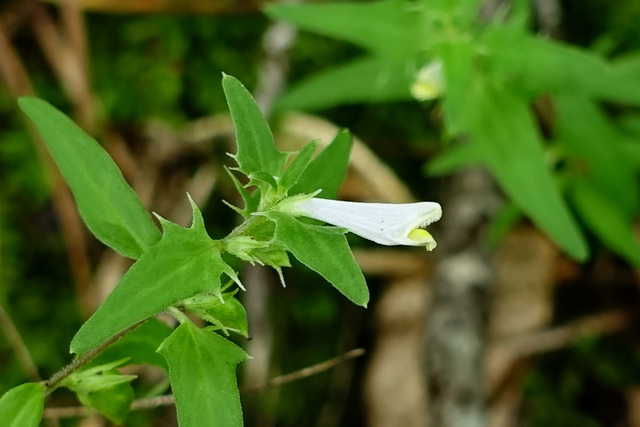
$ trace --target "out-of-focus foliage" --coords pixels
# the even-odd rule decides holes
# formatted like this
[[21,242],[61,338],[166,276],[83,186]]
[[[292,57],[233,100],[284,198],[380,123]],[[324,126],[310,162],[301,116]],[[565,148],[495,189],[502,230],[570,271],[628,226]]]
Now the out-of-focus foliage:
[[[275,5],[269,8],[270,15],[290,21],[304,29],[357,44],[370,52],[359,59],[316,74],[292,88],[281,100],[281,108],[319,109],[352,102],[378,102],[409,98],[411,82],[420,78],[418,69],[442,62],[444,132],[449,138],[468,139],[464,144],[454,143],[430,164],[431,171],[445,173],[473,163],[487,166],[513,202],[571,256],[582,261],[587,257],[586,242],[566,201],[566,196],[588,228],[607,246],[636,266],[640,265],[640,245],[631,233],[631,221],[638,215],[640,190],[637,180],[638,170],[624,148],[630,141],[595,103],[603,100],[634,105],[640,104],[640,79],[626,70],[635,66],[635,61],[618,61],[610,65],[597,54],[549,41],[532,34],[527,23],[531,20],[521,1],[503,18],[499,12],[479,23],[481,1],[455,1],[451,2],[386,0],[367,4],[347,3],[312,5]],[[549,98],[557,114],[556,123],[545,123],[552,131],[551,144],[544,141],[530,101],[543,95]],[[599,202],[608,203],[607,220],[601,220]],[[561,152],[551,164],[546,150]],[[599,194],[586,196],[586,184]]]
[[[224,96],[219,86],[220,71],[229,72],[253,88],[260,54],[260,38],[268,20],[256,14],[214,17],[182,16],[131,16],[91,14],[87,16],[92,77],[102,124],[135,134],[129,142],[137,145],[136,125],[154,115],[175,124],[224,110]],[[19,327],[44,377],[49,376],[68,360],[68,343],[80,324],[61,239],[37,155],[6,91],[0,91],[0,297]],[[618,170],[636,175],[640,167],[640,117],[635,108],[618,102],[580,101],[582,105],[566,107],[560,118],[575,116],[578,107],[596,112],[596,121],[579,120],[588,135],[606,133],[619,149],[594,156],[581,148],[571,150],[571,141],[558,138],[561,122],[546,124],[544,111],[536,109],[535,120],[543,123],[541,141],[546,167],[552,171],[556,186],[585,233],[597,263],[611,259],[603,244],[633,260],[634,244],[625,243],[633,213],[633,187],[620,182],[621,176],[605,176],[613,157],[624,158]],[[623,413],[620,403],[626,385],[609,379],[624,377],[636,385],[635,351],[628,343],[632,336],[615,347],[616,357],[603,357],[602,344],[579,347],[560,357],[545,358],[527,386],[527,408],[533,425],[606,425],[612,418],[595,413],[607,404]],[[419,168],[440,146],[442,110],[407,100],[393,103],[322,106],[322,114],[342,126],[349,127],[386,160],[419,196],[433,195],[439,186],[425,184]],[[297,273],[287,278],[303,286],[274,289],[275,296],[270,301],[276,336],[271,374],[286,373],[335,355],[338,338],[326,332],[358,333],[359,322],[340,322],[340,317],[351,319],[342,299],[308,275],[297,281]],[[561,38],[614,65],[621,54],[633,60],[640,42],[639,4],[634,0],[612,2],[563,0]],[[330,374],[324,374],[271,391],[257,405],[255,396],[242,396],[249,408],[261,407],[261,413],[248,411],[249,423],[260,417],[277,419],[282,426],[310,425],[321,411],[317,404],[325,397]],[[317,72],[361,59],[366,49],[302,31],[292,52],[291,81],[298,81]],[[65,105],[64,95],[25,29],[13,37],[41,96],[59,105]],[[447,157],[428,164],[429,170],[441,174],[479,161],[463,137],[446,144]],[[0,337],[0,392],[26,379],[6,342]],[[569,304],[560,307],[564,321],[593,307],[584,301],[582,286]],[[512,204],[504,210],[496,239],[521,217],[522,208]],[[131,413],[126,425],[147,426],[160,411]],[[204,209],[205,219],[233,221],[220,203]],[[607,218],[618,218],[598,232],[602,203],[608,205]],[[638,62],[628,62],[621,72],[638,76]],[[420,65],[433,58],[420,55],[409,70],[417,74]],[[149,391],[149,384],[136,386],[138,397]],[[348,406],[358,412],[359,399],[351,399]],[[607,381],[593,372],[609,371]],[[371,96],[402,99],[382,92]],[[412,75],[401,75],[405,82],[412,83]],[[403,97],[409,97],[408,87],[402,86]],[[95,257],[101,251],[94,245],[91,249]],[[294,320],[284,314],[293,309]],[[387,85],[383,77],[375,85]]]

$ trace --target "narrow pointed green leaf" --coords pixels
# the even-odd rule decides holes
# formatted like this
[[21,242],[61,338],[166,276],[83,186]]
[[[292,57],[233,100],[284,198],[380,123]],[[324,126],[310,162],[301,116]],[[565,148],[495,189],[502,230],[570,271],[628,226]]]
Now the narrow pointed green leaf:
[[229,206],[245,218],[249,218],[250,214],[256,211],[258,207],[259,203],[259,193],[250,194],[248,190],[247,190],[233,173],[232,171],[225,167],[225,170],[228,174],[233,182],[234,186],[241,196],[245,205],[242,210],[226,202]]
[[301,109],[311,111],[327,108],[337,105],[367,102],[380,102],[395,101],[411,99],[410,87],[415,77],[414,73],[410,71],[404,61],[390,61],[373,57],[365,57],[356,61],[320,72],[296,84],[277,100],[276,107],[280,110]]
[[442,175],[450,173],[463,168],[476,165],[482,161],[482,156],[478,149],[477,144],[469,143],[447,146],[443,151],[436,155],[425,167],[425,172],[431,175]]
[[299,261],[323,277],[344,295],[356,304],[366,307],[369,299],[369,292],[363,275],[353,256],[346,238],[340,228],[312,225],[303,223],[289,215],[278,212],[270,212],[265,214],[276,223],[276,236]]
[[311,194],[318,189],[322,189],[318,196],[331,199],[336,197],[338,190],[345,178],[348,170],[350,154],[352,145],[352,138],[350,132],[346,130],[341,130],[327,147],[315,158],[311,162],[298,179],[296,184],[289,190],[289,195],[293,195],[301,193]]
[[273,136],[267,123],[253,98],[246,88],[235,78],[225,74],[222,81],[224,91],[235,128],[238,149],[235,158],[239,166],[239,170],[248,175],[254,172],[264,172],[278,177],[282,176],[288,154],[280,152],[276,149]]
[[287,190],[291,188],[298,180],[309,164],[318,146],[318,141],[312,141],[303,148],[287,168],[280,182],[280,185]]
[[16,387],[6,392],[0,399],[0,419],[5,427],[39,427],[44,407],[44,398],[46,387],[41,383],[27,383]]
[[476,66],[476,46],[468,40],[460,40],[441,45],[439,53],[442,59],[446,89],[444,98],[443,107],[446,129],[450,136],[456,135],[467,130],[466,125],[467,118],[465,116],[470,108],[465,108],[472,85],[472,79]]
[[618,68],[612,67],[602,58],[593,53],[572,46],[546,40],[512,28],[494,26],[484,34],[483,39],[487,46],[495,78],[508,81],[522,89],[531,96],[537,96],[544,93],[585,96],[602,99],[616,100],[622,102],[640,103],[640,87],[637,74],[627,73],[623,64]]
[[527,101],[516,96],[511,92],[478,77],[465,102],[457,107],[463,110],[461,123],[473,139],[483,158],[483,163],[489,167],[501,186],[519,208],[555,241],[560,247],[576,260],[583,260],[587,257],[588,251],[585,241],[566,205],[545,162],[545,158],[536,126],[529,110]]
[[634,232],[632,223],[627,217],[626,213],[621,211],[620,207],[586,181],[576,182],[570,194],[580,216],[597,237],[610,249],[625,259],[636,268],[640,268],[640,241]]
[[166,358],[169,368],[172,390],[176,400],[176,406],[180,427],[192,427],[213,426],[238,427],[243,425],[242,412],[235,371],[237,364],[250,358],[243,350],[214,332],[200,329],[190,322],[186,322],[178,327],[158,348],[158,352]]
[[386,57],[407,58],[414,54],[420,48],[422,24],[422,12],[415,2],[400,0],[384,0],[375,2],[364,3],[348,2],[338,2],[323,4],[273,4],[266,9],[266,13],[272,17],[288,21],[303,29],[342,40],[348,41],[373,51],[383,53]]
[[130,269],[123,277],[118,285],[86,323],[82,326],[72,341],[70,350],[74,353],[82,353],[99,344],[130,326],[156,314],[179,301],[205,291],[218,294],[221,288],[220,276],[224,273],[237,280],[234,272],[222,259],[220,253],[221,247],[219,242],[211,240],[206,232],[201,214],[192,201],[193,223],[190,228],[183,228],[166,220],[161,220],[164,232],[161,241],[146,252]]
[[19,100],[20,108],[36,126],[41,134],[75,198],[80,214],[90,230],[98,239],[124,256],[137,258],[160,239],[159,231],[139,199],[124,179],[120,171],[105,150],[92,138],[83,131],[64,114],[43,100],[24,97]]
[[609,199],[619,207],[629,219],[635,217],[640,206],[640,190],[635,170],[630,160],[624,151],[624,138],[622,132],[616,129],[592,101],[579,97],[560,96],[555,98],[558,115],[556,137],[566,150],[572,154],[573,158],[585,163],[582,167],[586,176],[607,195]]

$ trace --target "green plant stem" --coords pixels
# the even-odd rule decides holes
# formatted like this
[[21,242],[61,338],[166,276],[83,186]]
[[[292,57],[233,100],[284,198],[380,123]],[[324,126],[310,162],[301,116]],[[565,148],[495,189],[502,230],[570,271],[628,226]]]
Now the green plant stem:
[[138,327],[148,319],[145,319],[114,335],[109,339],[80,355],[70,363],[64,367],[44,383],[47,389],[46,396],[50,394],[70,375],[89,362],[112,344],[122,337]]

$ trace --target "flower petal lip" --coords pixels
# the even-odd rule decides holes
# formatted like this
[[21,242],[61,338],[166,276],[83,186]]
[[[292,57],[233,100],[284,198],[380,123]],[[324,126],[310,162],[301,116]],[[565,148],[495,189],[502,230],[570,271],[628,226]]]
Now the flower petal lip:
[[317,198],[310,198],[296,203],[294,214],[306,216],[347,229],[357,235],[380,244],[390,246],[398,245],[421,246],[426,246],[429,251],[436,247],[435,240],[427,233],[419,238],[410,238],[409,234],[416,229],[423,228],[432,223],[439,220],[442,214],[441,206],[434,202],[422,202],[401,204],[371,203],[341,201]]

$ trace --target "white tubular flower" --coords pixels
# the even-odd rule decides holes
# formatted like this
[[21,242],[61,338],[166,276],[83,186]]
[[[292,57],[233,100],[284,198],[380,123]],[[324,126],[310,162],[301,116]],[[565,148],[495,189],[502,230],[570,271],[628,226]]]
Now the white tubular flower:
[[305,216],[347,229],[357,235],[380,244],[390,246],[396,245],[425,246],[429,252],[437,246],[436,240],[423,228],[440,219],[442,214],[441,206],[434,202],[425,202],[401,204],[369,203],[340,201],[317,198],[310,198],[296,203],[294,214]]
[[412,96],[419,101],[425,101],[439,98],[443,93],[445,89],[445,84],[443,76],[442,63],[440,60],[434,60],[419,70],[416,80],[415,80],[410,89]]

